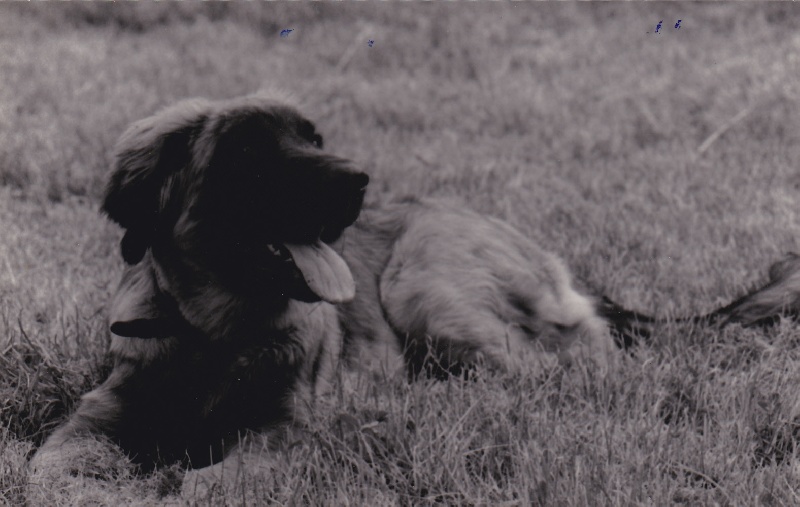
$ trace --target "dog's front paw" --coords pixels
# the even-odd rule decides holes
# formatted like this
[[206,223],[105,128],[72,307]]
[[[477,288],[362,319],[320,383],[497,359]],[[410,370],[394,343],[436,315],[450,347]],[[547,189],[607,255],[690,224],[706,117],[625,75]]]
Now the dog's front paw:
[[90,504],[109,505],[142,500],[153,495],[144,490],[145,484],[137,480],[136,467],[120,448],[107,440],[95,437],[73,438],[57,444],[46,444],[34,456],[28,466],[28,483],[26,495],[29,505],[85,505]]

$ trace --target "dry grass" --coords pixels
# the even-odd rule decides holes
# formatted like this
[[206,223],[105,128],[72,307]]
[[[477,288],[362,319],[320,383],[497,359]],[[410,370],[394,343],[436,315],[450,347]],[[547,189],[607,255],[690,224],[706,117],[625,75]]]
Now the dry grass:
[[[636,309],[661,315],[697,313],[729,300],[763,276],[767,265],[785,251],[798,249],[800,175],[800,10],[793,5],[608,4],[554,5],[130,5],[0,5],[0,504],[24,502],[25,459],[86,391],[103,379],[106,332],[104,306],[119,273],[118,231],[96,213],[113,143],[127,124],[186,96],[229,97],[271,86],[295,91],[335,152],[360,162],[373,176],[371,200],[403,193],[458,196],[472,208],[505,218],[562,256],[588,285]],[[344,391],[321,412],[318,425],[256,467],[193,498],[191,489],[177,495],[174,474],[135,480],[122,473],[81,490],[52,491],[49,503],[148,503],[161,494],[163,502],[317,504],[666,505],[795,505],[800,502],[798,330],[785,324],[765,334],[734,328],[721,332],[668,325],[622,367],[619,377],[601,383],[582,370],[543,379],[487,377],[474,382],[368,384]]]

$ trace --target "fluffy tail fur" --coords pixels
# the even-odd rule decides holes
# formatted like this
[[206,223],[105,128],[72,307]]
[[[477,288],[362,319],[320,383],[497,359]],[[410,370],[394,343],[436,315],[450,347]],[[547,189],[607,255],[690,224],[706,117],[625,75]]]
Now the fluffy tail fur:
[[769,270],[769,280],[766,285],[752,291],[731,303],[708,314],[682,318],[658,319],[649,315],[626,309],[604,296],[597,305],[597,312],[608,321],[617,345],[621,348],[626,349],[651,336],[655,327],[668,322],[693,322],[722,327],[726,325],[736,323],[746,327],[765,327],[773,325],[783,316],[798,319],[800,315],[800,255],[790,252],[785,258],[773,264]]

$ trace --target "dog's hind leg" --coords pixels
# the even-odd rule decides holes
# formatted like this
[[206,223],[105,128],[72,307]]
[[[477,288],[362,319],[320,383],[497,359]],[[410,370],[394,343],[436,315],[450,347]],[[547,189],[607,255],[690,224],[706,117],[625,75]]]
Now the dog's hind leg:
[[472,213],[440,206],[419,206],[409,217],[405,231],[395,243],[391,258],[381,276],[380,299],[387,319],[406,347],[406,361],[411,373],[420,372],[424,361],[432,355],[446,370],[458,372],[465,365],[483,362],[508,370],[539,370],[548,364],[568,362],[585,351],[602,370],[608,369],[616,352],[605,322],[596,315],[592,301],[574,289],[568,272],[561,262],[503,222],[481,217]]
[[387,288],[383,295],[383,302],[395,331],[404,342],[404,352],[409,372],[413,375],[426,371],[440,377],[442,373],[460,374],[471,365],[484,363],[488,366],[510,371],[528,371],[536,374],[559,363],[566,364],[583,355],[607,372],[614,355],[614,346],[604,320],[593,313],[591,301],[575,291],[551,304],[533,300],[517,291],[511,296],[501,287],[485,287],[478,297],[456,284],[448,284],[449,279],[434,279],[420,273],[430,284],[422,292],[412,292],[420,286],[409,278]]

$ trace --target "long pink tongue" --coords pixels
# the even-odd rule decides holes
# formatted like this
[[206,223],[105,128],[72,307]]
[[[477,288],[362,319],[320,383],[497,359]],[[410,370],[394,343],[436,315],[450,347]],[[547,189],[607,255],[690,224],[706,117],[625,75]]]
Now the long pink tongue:
[[345,261],[330,246],[320,241],[310,245],[285,244],[291,255],[295,264],[302,274],[306,283],[311,291],[323,300],[332,303],[342,303],[352,300],[355,295],[355,281]]

